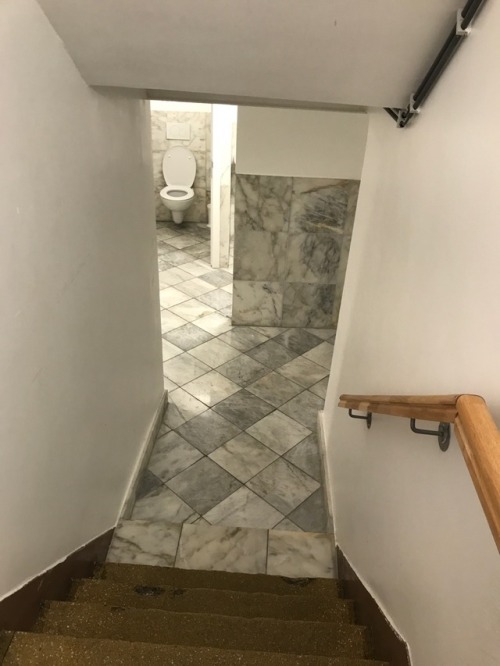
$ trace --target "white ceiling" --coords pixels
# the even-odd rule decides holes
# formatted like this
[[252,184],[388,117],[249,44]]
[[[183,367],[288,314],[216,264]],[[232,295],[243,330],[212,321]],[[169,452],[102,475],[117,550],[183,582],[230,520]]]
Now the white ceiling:
[[92,85],[147,89],[158,92],[158,96],[216,99],[279,102],[291,101],[311,105],[403,106],[445,38],[463,1],[451,0],[38,0],[87,82]]

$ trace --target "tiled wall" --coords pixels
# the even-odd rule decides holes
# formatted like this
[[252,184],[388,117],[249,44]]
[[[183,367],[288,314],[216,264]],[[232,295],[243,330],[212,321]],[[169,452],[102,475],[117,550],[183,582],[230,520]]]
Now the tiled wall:
[[236,178],[233,323],[268,326],[305,327],[327,328],[336,326],[348,255],[360,181],[246,175],[238,174]]
[[[210,194],[211,143],[211,114],[207,112],[185,112],[152,110],[151,114],[153,163],[155,187],[156,215],[158,221],[172,220],[170,211],[162,204],[159,193],[165,185],[162,170],[162,162],[165,151],[170,147],[180,145],[189,148],[194,154],[197,165],[196,179],[193,186],[195,193],[195,201],[187,212],[185,217],[186,221],[199,222],[208,222],[207,207]],[[189,123],[191,130],[191,137],[190,141],[176,140],[167,140],[166,135],[167,122],[172,123]]]

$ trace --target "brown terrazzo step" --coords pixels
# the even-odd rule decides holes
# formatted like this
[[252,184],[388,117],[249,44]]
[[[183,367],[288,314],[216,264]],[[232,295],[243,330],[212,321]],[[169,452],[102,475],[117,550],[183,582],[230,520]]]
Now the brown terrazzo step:
[[107,580],[85,579],[73,583],[69,599],[77,602],[98,603],[139,608],[153,608],[176,612],[203,613],[248,617],[271,617],[292,620],[343,622],[349,623],[354,621],[353,602],[323,595],[318,598],[308,595],[281,595],[258,592],[245,592],[230,590],[216,590],[201,588],[186,588],[171,586],[147,586],[115,582]]
[[43,633],[61,634],[84,638],[104,638],[139,642],[160,643],[239,650],[258,650],[282,653],[336,656],[366,657],[366,628],[351,624],[326,622],[292,621],[270,618],[247,618],[218,615],[170,612],[156,609],[141,609],[95,604],[67,602],[50,602],[45,608],[35,625],[34,630]]
[[306,656],[260,652],[248,652],[179,646],[172,646],[142,643],[131,643],[122,641],[93,639],[80,639],[66,636],[26,633],[17,633],[14,637],[3,666],[133,666],[137,665],[150,666],[233,666],[237,665],[252,666],[388,666],[381,662],[355,658]]
[[298,595],[312,594],[316,596],[321,592],[327,592],[333,596],[339,596],[340,585],[337,580],[321,578],[299,578],[295,579],[263,574],[245,574],[214,571],[205,571],[129,564],[107,563],[96,570],[96,577],[135,585],[168,586],[236,590],[250,592],[266,592],[275,594]]

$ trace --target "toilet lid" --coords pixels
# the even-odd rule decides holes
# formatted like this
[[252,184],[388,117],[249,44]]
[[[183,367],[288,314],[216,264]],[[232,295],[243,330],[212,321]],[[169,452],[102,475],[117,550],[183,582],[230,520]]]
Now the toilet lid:
[[196,162],[193,153],[188,149],[181,146],[177,146],[166,151],[163,160],[163,174],[167,185],[182,185],[188,187],[193,185],[196,173]]

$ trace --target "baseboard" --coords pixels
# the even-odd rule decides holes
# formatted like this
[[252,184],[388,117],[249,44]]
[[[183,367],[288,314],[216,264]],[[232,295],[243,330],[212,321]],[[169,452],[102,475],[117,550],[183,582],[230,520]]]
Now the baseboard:
[[66,600],[73,579],[91,577],[96,565],[105,561],[108,549],[115,529],[110,529],[70,555],[64,560],[30,581],[8,597],[0,601],[0,630],[23,631],[30,630],[39,613],[41,605],[47,600]]
[[342,550],[337,545],[336,549],[337,557],[338,577],[341,582],[343,594],[346,598],[351,599],[355,602],[355,618],[357,623],[369,627],[373,653],[373,658],[388,662],[392,666],[411,666],[408,646],[389,621],[376,601],[367,589],[349,562]]
[[148,433],[141,451],[139,455],[126,493],[125,498],[120,515],[120,519],[124,520],[129,519],[134,506],[137,487],[142,473],[148,462],[157,437],[157,435],[163,420],[164,414],[168,404],[168,391],[165,390],[156,411]]
[[322,476],[322,485],[324,496],[324,503],[328,514],[327,531],[334,535],[334,519],[332,485],[332,481],[328,463],[328,458],[326,448],[326,440],[324,424],[324,411],[322,410],[318,412],[318,444],[321,462]]

